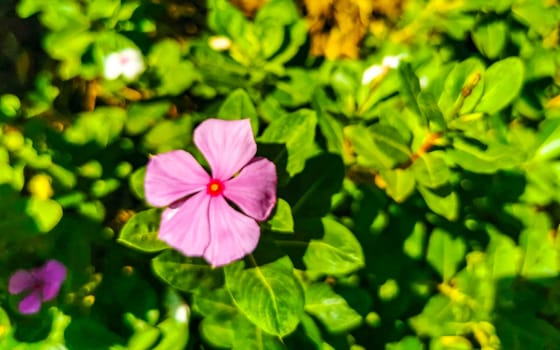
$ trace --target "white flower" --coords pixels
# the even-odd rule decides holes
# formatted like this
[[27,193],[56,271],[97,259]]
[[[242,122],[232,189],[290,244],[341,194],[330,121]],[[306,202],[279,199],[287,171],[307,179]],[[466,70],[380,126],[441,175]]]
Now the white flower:
[[116,79],[122,75],[129,80],[133,80],[146,69],[145,68],[142,55],[137,49],[132,48],[128,48],[118,52],[112,53],[107,56],[104,61],[104,77],[109,80],[113,80]]
[[365,70],[362,76],[362,84],[365,85],[369,84],[375,79],[383,74],[386,74],[389,69],[395,69],[399,67],[400,61],[407,55],[403,54],[395,56],[385,56],[382,61],[381,65],[377,64],[371,66]]
[[386,56],[383,58],[382,65],[386,67],[388,67],[394,69],[398,68],[400,61],[407,55],[401,54],[400,55],[394,56]]
[[380,65],[373,65],[371,66],[365,70],[362,76],[362,84],[365,85],[369,84],[369,83],[382,74],[386,69],[384,66]]
[[231,44],[232,44],[231,40],[227,37],[223,36],[213,36],[209,38],[209,46],[216,51],[224,51],[230,48]]

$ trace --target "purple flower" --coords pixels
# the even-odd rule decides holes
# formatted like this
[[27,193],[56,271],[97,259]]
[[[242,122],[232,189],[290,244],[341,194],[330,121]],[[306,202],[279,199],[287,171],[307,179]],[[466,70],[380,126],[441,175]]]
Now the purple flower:
[[200,124],[194,132],[194,142],[206,159],[211,169],[211,177],[198,163],[191,154],[181,150],[172,151],[152,157],[147,166],[145,181],[145,190],[147,202],[156,207],[168,206],[162,214],[159,232],[159,238],[185,255],[193,257],[203,257],[214,267],[224,265],[241,258],[254,250],[259,240],[260,230],[258,223],[269,216],[276,203],[276,186],[277,180],[275,164],[264,158],[255,158],[256,145],[249,120],[228,121],[215,119],[209,119]]
[[54,299],[57,295],[60,289],[62,283],[66,277],[66,267],[61,263],[55,260],[49,260],[42,266],[34,269],[26,270],[17,270],[11,277],[9,281],[9,294],[15,294],[28,293],[28,295],[21,300],[18,306],[20,313],[25,314],[33,314],[39,311],[42,303]]

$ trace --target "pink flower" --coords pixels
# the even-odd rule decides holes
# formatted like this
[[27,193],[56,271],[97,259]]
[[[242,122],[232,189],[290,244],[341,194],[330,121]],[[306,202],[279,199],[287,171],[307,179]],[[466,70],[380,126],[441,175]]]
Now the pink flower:
[[156,207],[168,206],[162,214],[159,230],[159,238],[185,255],[192,257],[203,257],[214,267],[224,265],[241,258],[254,250],[259,240],[260,230],[257,221],[265,220],[270,214],[276,203],[276,186],[277,180],[275,164],[264,158],[255,158],[256,145],[249,120],[230,121],[210,119],[200,124],[194,132],[194,142],[206,159],[211,169],[211,177],[198,163],[191,154],[181,150],[172,151],[152,157],[147,166],[145,181],[145,190],[147,202]]
[[54,299],[57,295],[60,289],[62,283],[66,277],[66,269],[63,264],[55,260],[49,260],[41,267],[29,270],[17,270],[11,277],[9,281],[9,294],[20,294],[28,291],[29,294],[21,300],[18,306],[20,313],[25,314],[33,314],[39,311],[42,303]]

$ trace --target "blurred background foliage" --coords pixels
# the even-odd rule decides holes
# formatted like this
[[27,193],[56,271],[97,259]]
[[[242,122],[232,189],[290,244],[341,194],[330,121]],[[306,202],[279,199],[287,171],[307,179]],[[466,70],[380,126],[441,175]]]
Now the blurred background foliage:
[[[560,341],[560,239],[560,67],[559,40],[560,8],[556,0],[374,0],[238,0],[178,1],[156,0],[5,0],[0,3],[0,293],[0,349],[293,349],[557,349]],[[277,163],[279,203],[271,219],[262,224],[261,241],[253,256],[215,271],[199,259],[186,259],[156,239],[160,210],[148,208],[143,196],[143,179],[148,155],[181,148],[200,156],[192,144],[192,129],[209,116],[227,119],[250,118],[261,154]],[[17,298],[8,294],[7,281],[15,269],[34,267],[53,257],[67,264],[70,273],[57,300],[32,317],[17,314]],[[130,47],[140,51],[146,68],[137,79],[106,79],[103,75],[106,56]]]

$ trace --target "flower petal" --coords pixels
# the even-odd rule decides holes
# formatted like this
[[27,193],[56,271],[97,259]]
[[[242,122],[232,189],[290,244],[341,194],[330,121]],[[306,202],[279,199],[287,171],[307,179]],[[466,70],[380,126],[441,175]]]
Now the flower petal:
[[147,202],[152,205],[161,207],[166,206],[189,195],[205,189],[210,177],[206,172],[198,163],[190,153],[180,150],[176,150],[157,155],[150,158],[147,168],[145,179],[145,193]]
[[200,192],[187,199],[183,203],[176,207],[167,208],[162,214],[158,237],[169,245],[187,256],[202,256],[210,241],[210,231],[208,219],[208,209],[210,198],[205,192]]
[[105,58],[104,63],[104,77],[109,80],[113,80],[117,78],[121,75],[122,71],[122,66],[120,60],[120,53],[112,53]]
[[19,312],[23,314],[32,314],[37,313],[40,309],[41,305],[41,301],[40,292],[38,291],[34,291],[27,296],[21,300],[18,306]]
[[256,153],[256,146],[249,119],[229,121],[214,119],[208,119],[199,125],[194,132],[194,142],[208,162],[211,168],[213,177],[225,181],[230,178],[251,160]]
[[59,291],[62,284],[66,277],[66,267],[61,263],[55,260],[48,260],[37,272],[37,278],[40,278],[43,283],[42,293],[43,301],[48,301],[56,297]]
[[33,287],[35,283],[34,275],[30,272],[25,270],[18,270],[10,277],[8,289],[10,294],[18,294]]
[[138,50],[132,48],[128,48],[120,52],[121,56],[121,61],[123,58],[125,63],[122,66],[122,73],[127,79],[131,80],[137,77],[144,69],[144,65],[142,55]]
[[222,266],[239,259],[254,250],[258,243],[260,234],[260,230],[258,225],[255,221],[232,208],[222,196],[212,197],[209,207],[209,218],[211,234],[211,238],[210,243],[204,254],[205,259],[214,267]]
[[236,204],[243,212],[259,221],[266,219],[270,214],[276,203],[276,192],[277,178],[275,164],[264,158],[255,158],[247,166],[243,168],[239,175],[228,181],[225,184],[224,196]]

